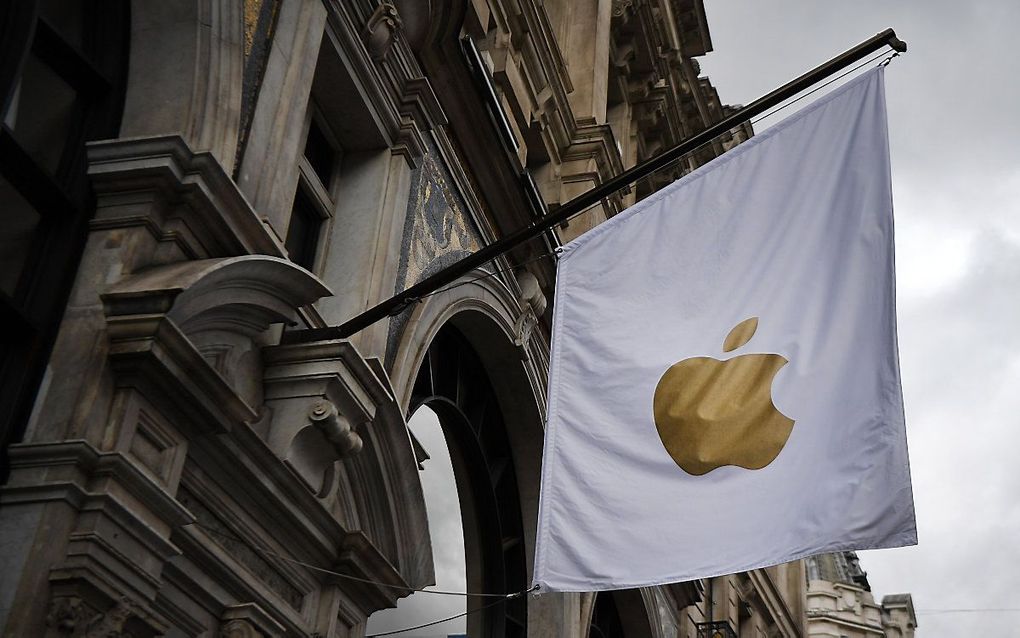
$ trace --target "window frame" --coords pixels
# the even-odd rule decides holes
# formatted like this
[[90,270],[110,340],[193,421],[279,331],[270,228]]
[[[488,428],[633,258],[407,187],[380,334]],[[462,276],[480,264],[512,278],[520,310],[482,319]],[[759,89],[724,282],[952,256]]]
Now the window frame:
[[[293,203],[297,200],[299,189],[303,192],[319,216],[319,226],[317,230],[316,243],[310,271],[317,276],[323,272],[329,249],[329,238],[336,216],[339,176],[342,170],[343,158],[342,149],[320,110],[315,104],[314,97],[309,104],[302,130],[302,145],[298,160],[298,176]],[[329,177],[329,184],[323,184],[318,174],[305,154],[309,134],[313,123],[319,129],[334,152],[334,159]],[[285,240],[289,237],[290,228],[295,210],[292,202],[291,216]]]

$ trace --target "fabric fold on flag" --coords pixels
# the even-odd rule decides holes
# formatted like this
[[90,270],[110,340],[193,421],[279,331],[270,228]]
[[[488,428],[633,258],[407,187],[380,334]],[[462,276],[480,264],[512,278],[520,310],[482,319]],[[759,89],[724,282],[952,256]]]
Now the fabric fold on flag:
[[892,203],[883,74],[880,67],[852,81],[566,245],[558,265],[547,417],[534,572],[540,591],[593,591],[655,585],[740,572],[831,551],[916,545],[896,336]]

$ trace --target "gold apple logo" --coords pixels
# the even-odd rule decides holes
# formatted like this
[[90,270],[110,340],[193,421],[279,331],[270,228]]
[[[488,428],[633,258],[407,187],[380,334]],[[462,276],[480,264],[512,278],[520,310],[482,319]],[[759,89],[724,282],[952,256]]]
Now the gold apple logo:
[[[653,410],[657,431],[666,450],[681,469],[690,474],[699,476],[725,465],[734,465],[753,470],[764,468],[777,457],[791,434],[794,422],[779,411],[772,402],[771,388],[774,375],[789,361],[778,354],[749,354],[722,360],[706,357],[693,357],[674,364],[660,378],[653,397]],[[758,327],[758,317],[752,317],[736,325],[725,339],[722,351],[729,352],[747,344]]]

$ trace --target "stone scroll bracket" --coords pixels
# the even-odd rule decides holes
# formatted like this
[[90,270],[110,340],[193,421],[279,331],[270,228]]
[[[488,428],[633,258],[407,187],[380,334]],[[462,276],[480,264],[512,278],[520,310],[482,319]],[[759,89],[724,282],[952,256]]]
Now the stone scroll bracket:
[[362,450],[363,442],[360,432],[375,418],[380,390],[378,380],[364,367],[364,362],[348,342],[324,342],[316,344],[298,344],[268,347],[264,351],[266,366],[264,377],[265,403],[272,417],[261,433],[269,446],[302,480],[308,488],[320,498],[330,497],[336,484],[335,471],[336,463],[355,456]]
[[520,289],[519,300],[521,312],[515,323],[514,330],[514,341],[520,352],[521,358],[525,361],[528,357],[528,350],[532,334],[539,322],[547,307],[548,302],[535,275],[526,269],[520,269],[516,274],[517,283]]

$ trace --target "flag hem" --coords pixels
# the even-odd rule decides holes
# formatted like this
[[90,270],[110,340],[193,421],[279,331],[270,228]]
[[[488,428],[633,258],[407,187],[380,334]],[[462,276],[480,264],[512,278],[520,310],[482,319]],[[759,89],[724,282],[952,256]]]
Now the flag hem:
[[696,576],[686,575],[666,578],[652,582],[627,582],[587,583],[594,586],[583,589],[567,587],[562,588],[554,587],[539,579],[533,579],[532,586],[537,586],[540,592],[560,592],[564,593],[610,591],[647,587],[655,587],[705,578],[713,578],[770,567],[807,558],[813,556],[842,551],[861,551],[907,547],[917,545],[916,523],[910,528],[891,536],[869,539],[862,544],[858,542],[844,542],[828,545],[778,558],[773,558],[735,570]]

